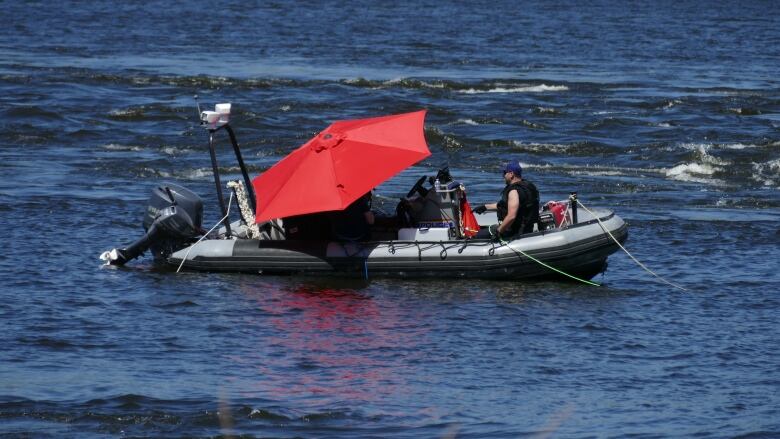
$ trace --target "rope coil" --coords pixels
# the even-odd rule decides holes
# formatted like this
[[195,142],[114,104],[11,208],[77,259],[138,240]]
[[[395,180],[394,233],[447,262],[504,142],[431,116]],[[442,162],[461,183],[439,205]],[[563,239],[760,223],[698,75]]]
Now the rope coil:
[[250,206],[246,190],[242,181],[237,180],[227,182],[227,187],[233,190],[237,200],[241,217],[247,227],[247,237],[251,239],[259,239],[261,235],[258,224],[256,224],[254,214]]

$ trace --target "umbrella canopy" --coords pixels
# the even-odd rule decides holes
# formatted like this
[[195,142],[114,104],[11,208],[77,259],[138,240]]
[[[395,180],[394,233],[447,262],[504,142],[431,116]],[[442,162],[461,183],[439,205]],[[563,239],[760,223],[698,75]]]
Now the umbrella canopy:
[[416,112],[366,119],[337,121],[252,181],[257,199],[256,221],[260,223],[272,219],[317,212],[341,210],[378,185],[431,154],[424,138],[424,124],[425,110]]

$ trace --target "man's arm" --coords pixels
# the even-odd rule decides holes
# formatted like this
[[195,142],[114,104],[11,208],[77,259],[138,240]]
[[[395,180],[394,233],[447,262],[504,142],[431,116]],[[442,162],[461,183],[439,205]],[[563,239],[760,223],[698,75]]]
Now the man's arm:
[[499,226],[497,232],[502,235],[506,230],[510,228],[512,224],[516,219],[520,204],[519,199],[518,190],[511,190],[508,195],[508,210],[507,214]]

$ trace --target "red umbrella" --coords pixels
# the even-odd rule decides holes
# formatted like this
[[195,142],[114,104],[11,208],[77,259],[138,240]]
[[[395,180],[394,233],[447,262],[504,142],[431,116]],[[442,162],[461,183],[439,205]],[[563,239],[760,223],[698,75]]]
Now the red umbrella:
[[272,219],[317,212],[342,210],[361,196],[406,168],[430,155],[423,132],[425,110],[416,112],[358,120],[337,121],[252,181],[257,199],[256,221],[260,223]]

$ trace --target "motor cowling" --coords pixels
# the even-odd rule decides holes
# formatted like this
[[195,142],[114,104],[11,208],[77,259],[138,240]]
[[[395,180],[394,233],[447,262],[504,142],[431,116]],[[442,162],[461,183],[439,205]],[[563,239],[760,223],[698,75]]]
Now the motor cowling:
[[123,248],[114,249],[103,253],[100,258],[112,265],[122,265],[150,249],[155,259],[161,259],[184,247],[195,237],[202,234],[203,204],[201,198],[193,192],[178,185],[167,183],[154,188],[147,205],[143,220],[145,235],[133,243]]
[[202,226],[203,210],[203,203],[200,197],[193,192],[181,186],[170,183],[166,183],[153,188],[151,193],[143,220],[144,231],[148,231],[152,225],[159,217],[163,209],[172,206],[176,206],[178,210],[184,211],[192,221],[192,225],[199,230]]

